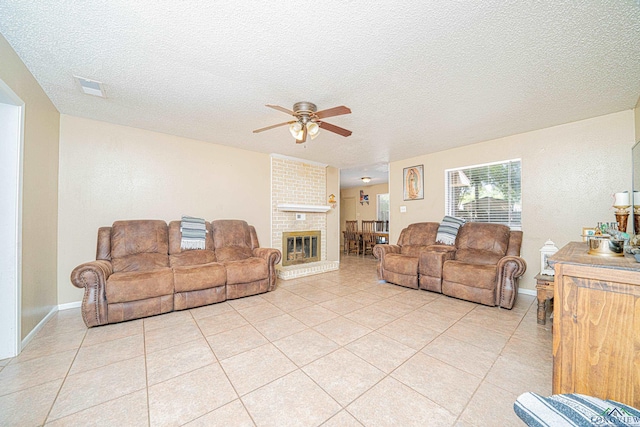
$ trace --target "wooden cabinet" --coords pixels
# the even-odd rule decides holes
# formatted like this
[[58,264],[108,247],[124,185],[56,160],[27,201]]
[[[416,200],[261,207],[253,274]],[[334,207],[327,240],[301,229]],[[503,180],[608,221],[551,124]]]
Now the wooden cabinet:
[[553,351],[554,358],[553,373],[553,393],[579,393],[622,402],[636,408],[640,407],[640,264],[632,257],[602,257],[587,255],[587,244],[578,242],[568,244],[549,260],[555,269],[554,294]]

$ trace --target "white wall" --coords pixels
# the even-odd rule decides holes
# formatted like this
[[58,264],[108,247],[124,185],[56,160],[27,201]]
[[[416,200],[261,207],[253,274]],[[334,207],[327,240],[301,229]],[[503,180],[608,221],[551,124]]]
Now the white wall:
[[62,115],[60,126],[60,172],[59,177],[58,304],[82,300],[82,290],[73,287],[69,278],[71,272],[79,263],[95,260],[97,230],[101,226],[110,226],[115,220],[132,219],[144,219],[179,220],[183,214],[208,219],[242,219],[255,226],[261,246],[268,247],[270,243],[270,160],[268,154],[252,152],[169,135],[66,115]]
[[[615,221],[612,205],[614,192],[631,190],[631,149],[634,143],[634,111],[628,110],[622,112],[498,139],[390,163],[390,176],[391,242],[396,242],[402,229],[411,223],[425,221],[440,221],[444,215],[444,170],[448,169],[517,158],[522,159],[523,244],[522,255],[529,266],[520,283],[522,288],[535,289],[534,276],[540,271],[539,250],[550,237],[559,248],[571,241],[581,241],[582,227],[594,227],[598,221]],[[402,177],[403,167],[424,164],[425,200],[402,201]],[[407,206],[407,213],[400,213],[400,206]]]

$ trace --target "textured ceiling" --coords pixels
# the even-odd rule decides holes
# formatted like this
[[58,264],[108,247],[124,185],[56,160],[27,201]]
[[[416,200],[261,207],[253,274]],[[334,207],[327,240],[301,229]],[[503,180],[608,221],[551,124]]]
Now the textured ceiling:
[[[43,1],[1,0],[0,5],[0,32],[18,53],[61,113],[178,135],[249,150],[293,156],[348,169],[357,177],[361,166],[375,168],[382,163],[633,108],[640,95],[640,6],[637,0],[508,1],[488,0],[329,1],[287,0],[279,1],[69,0]],[[326,120],[354,132],[348,139],[323,130],[316,140],[297,146],[285,126],[255,135],[251,130],[288,120],[289,116],[263,106],[268,103],[291,108],[296,101],[311,101],[323,109],[346,104],[354,113]],[[74,81],[73,74],[104,82],[108,99],[83,95]]]

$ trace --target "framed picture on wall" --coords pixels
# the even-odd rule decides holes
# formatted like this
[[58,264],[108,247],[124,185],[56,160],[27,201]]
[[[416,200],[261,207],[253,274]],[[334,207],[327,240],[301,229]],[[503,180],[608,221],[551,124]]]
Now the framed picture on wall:
[[403,169],[403,190],[404,200],[419,200],[424,198],[423,165],[416,166],[408,167]]

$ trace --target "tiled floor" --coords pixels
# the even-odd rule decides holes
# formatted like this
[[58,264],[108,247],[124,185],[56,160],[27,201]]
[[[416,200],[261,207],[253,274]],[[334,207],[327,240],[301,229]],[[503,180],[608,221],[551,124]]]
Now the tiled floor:
[[131,322],[86,329],[77,308],[57,313],[17,358],[0,361],[0,425],[105,426],[406,426],[522,426],[511,407],[516,397],[525,390],[550,395],[552,363],[550,326],[537,326],[535,297],[520,295],[513,311],[487,307],[423,291],[413,290],[377,282],[374,259],[350,256],[343,258],[339,271],[279,283],[275,292]]

